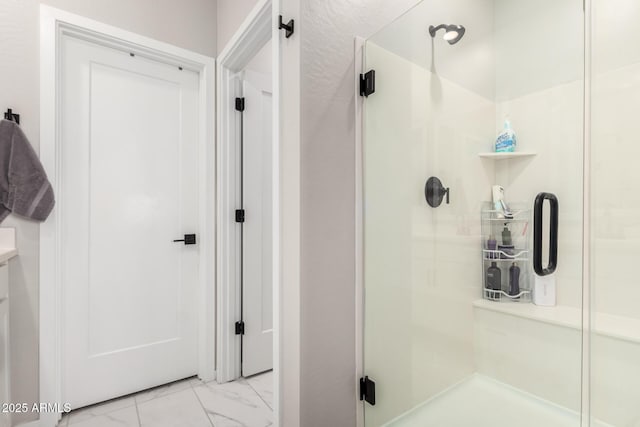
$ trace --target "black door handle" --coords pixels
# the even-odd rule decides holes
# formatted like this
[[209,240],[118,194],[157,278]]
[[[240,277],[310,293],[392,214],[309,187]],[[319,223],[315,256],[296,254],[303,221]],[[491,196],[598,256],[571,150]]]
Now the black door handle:
[[[557,265],[558,239],[558,199],[553,193],[539,193],[536,198],[534,204],[534,245],[533,264],[534,270],[538,276],[546,276],[555,272]],[[545,200],[549,200],[550,208],[549,255],[548,266],[543,269],[542,262],[542,241],[543,205]]]
[[172,242],[184,242],[185,245],[192,245],[196,244],[196,234],[185,234],[183,239],[172,240],[174,241]]

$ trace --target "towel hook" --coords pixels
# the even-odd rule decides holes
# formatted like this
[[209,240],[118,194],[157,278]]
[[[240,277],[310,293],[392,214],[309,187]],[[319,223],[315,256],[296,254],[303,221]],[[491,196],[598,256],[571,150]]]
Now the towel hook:
[[20,115],[18,114],[13,113],[12,109],[10,107],[4,114],[4,118],[7,120],[13,121],[18,124],[20,124]]

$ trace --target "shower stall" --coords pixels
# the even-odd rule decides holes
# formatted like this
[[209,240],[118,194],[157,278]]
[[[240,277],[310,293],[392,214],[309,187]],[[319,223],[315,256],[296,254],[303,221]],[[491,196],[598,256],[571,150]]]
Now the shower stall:
[[[640,426],[640,273],[640,211],[640,172],[635,155],[640,153],[640,1],[628,0],[424,0],[364,42],[362,75],[370,71],[363,84],[362,191],[363,377],[361,384],[365,426],[526,427]],[[516,136],[515,151],[496,152],[496,139],[507,121]],[[493,186],[501,186],[509,213],[494,201]],[[545,264],[534,269],[534,260]]]

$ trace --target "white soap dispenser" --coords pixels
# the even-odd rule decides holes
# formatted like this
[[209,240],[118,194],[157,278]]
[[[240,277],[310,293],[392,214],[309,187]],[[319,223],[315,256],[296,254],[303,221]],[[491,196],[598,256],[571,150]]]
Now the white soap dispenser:
[[555,274],[544,276],[538,276],[536,273],[533,292],[533,304],[540,306],[556,306],[556,283]]

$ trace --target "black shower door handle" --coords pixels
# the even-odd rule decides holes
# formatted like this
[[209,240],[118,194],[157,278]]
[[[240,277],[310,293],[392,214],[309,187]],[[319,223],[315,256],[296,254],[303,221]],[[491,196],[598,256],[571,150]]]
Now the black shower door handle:
[[[538,276],[546,276],[555,272],[557,265],[558,241],[558,199],[553,193],[538,193],[534,203],[534,245],[533,264],[534,270]],[[543,205],[545,200],[549,201],[550,206],[549,255],[548,266],[543,269],[542,262],[542,245]]]

